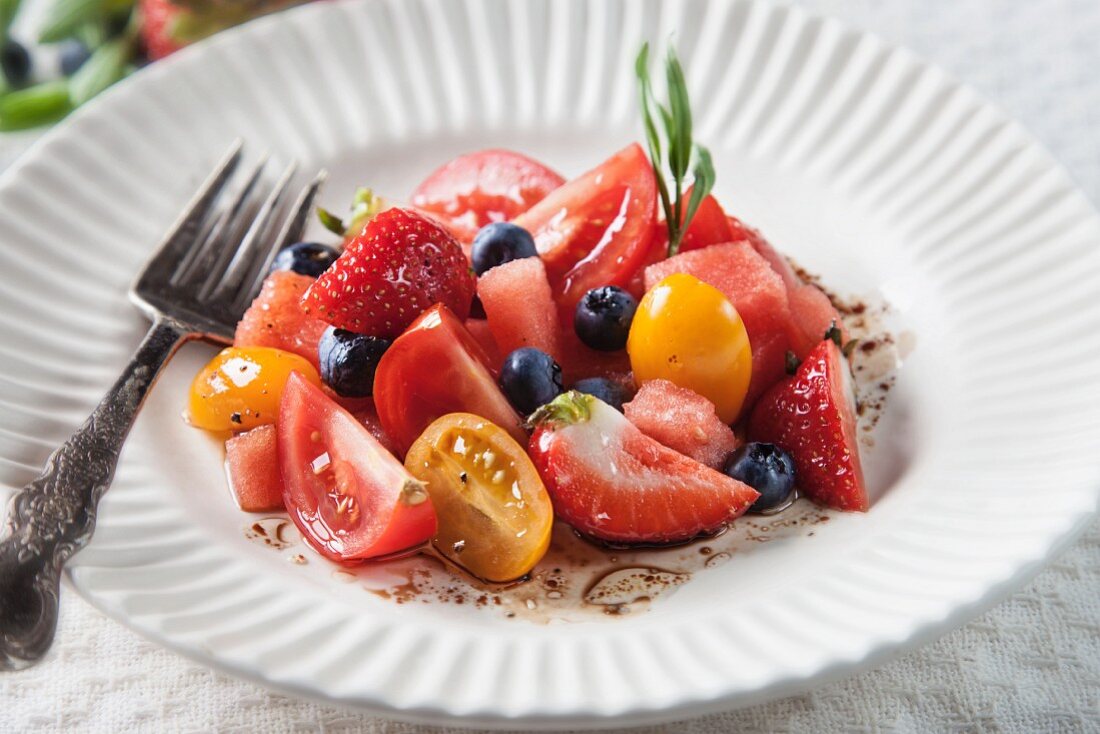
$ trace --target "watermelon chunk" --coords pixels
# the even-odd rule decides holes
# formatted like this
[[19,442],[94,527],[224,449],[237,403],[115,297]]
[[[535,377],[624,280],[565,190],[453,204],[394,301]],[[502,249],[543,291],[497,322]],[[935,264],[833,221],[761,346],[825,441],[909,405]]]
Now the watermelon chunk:
[[731,428],[718,418],[713,403],[694,392],[663,379],[646,381],[639,389],[633,400],[624,405],[624,412],[627,418],[644,433],[668,447],[712,468],[720,469],[728,456],[739,444]]
[[556,304],[552,296],[544,265],[539,257],[528,257],[502,264],[487,271],[478,280],[478,294],[486,314],[489,328],[494,338],[498,354],[505,354],[522,347],[536,347],[561,362],[561,351],[558,339],[560,328]]
[[237,326],[234,341],[235,346],[254,346],[271,347],[294,353],[310,361],[314,366],[318,368],[318,342],[328,325],[324,322],[309,316],[302,310],[300,303],[302,296],[314,281],[311,277],[288,271],[276,271],[266,278],[259,294],[244,314]]
[[842,344],[847,343],[848,337],[841,318],[826,294],[812,284],[804,284],[791,289],[788,294],[792,319],[791,348],[801,360],[823,339],[826,332],[835,321],[842,334]]
[[276,430],[274,424],[265,424],[231,438],[226,443],[226,471],[230,490],[241,510],[248,512],[263,512],[284,510],[283,491],[284,487],[277,453]]
[[748,242],[741,241],[683,253],[648,267],[645,272],[646,290],[650,289],[665,277],[674,273],[687,273],[717,288],[731,301],[744,321],[751,343],[774,334],[789,332],[791,319],[785,284],[766,259],[759,255]]
[[[766,260],[772,268],[783,280],[789,291],[799,286],[802,282],[785,256],[780,253],[755,230],[747,229],[751,233],[748,239],[754,250]],[[738,226],[745,227],[739,221]]]

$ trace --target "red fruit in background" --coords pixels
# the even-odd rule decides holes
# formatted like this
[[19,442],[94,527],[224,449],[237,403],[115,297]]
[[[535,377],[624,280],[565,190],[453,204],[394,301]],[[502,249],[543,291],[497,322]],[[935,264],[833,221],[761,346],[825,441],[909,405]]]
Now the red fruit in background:
[[849,365],[838,346],[832,340],[820,342],[809,354],[793,377],[775,386],[761,398],[750,418],[748,433],[750,440],[774,443],[787,451],[795,461],[799,489],[816,502],[836,509],[864,511],[868,510],[868,500],[860,461]]
[[538,257],[528,257],[505,263],[490,269],[479,278],[477,288],[492,333],[500,353],[506,355],[516,349],[527,346],[538,348],[558,360],[562,359],[559,341],[560,328],[557,308],[552,296],[544,265]]
[[312,285],[302,301],[307,313],[343,329],[378,337],[395,338],[424,311],[437,303],[442,303],[462,320],[467,317],[476,285],[476,279],[460,246],[453,236],[438,223],[419,213],[407,209],[393,208],[379,213],[357,234],[346,242],[344,253]]
[[182,48],[185,44],[172,38],[172,29],[178,15],[185,11],[170,0],[140,0],[141,26],[141,35],[148,57],[153,60],[161,59]]
[[[747,229],[750,235],[747,239],[755,251],[769,263],[772,268],[782,279],[789,290],[801,285],[802,281],[795,272],[788,259],[780,253],[755,230]],[[739,227],[741,222],[736,222]]]
[[427,311],[394,342],[380,360],[375,374],[374,391],[375,406],[383,427],[403,455],[424,430],[437,418],[450,413],[471,413],[482,417],[504,429],[522,444],[528,439],[521,419],[496,384],[496,370],[490,367],[488,357],[458,319],[440,304]]
[[572,328],[566,328],[559,334],[560,356],[559,364],[562,368],[565,384],[572,384],[578,380],[590,377],[606,377],[631,372],[630,357],[625,349],[613,352],[606,352],[592,349],[581,342]]
[[466,329],[482,349],[488,360],[488,364],[493,370],[498,369],[503,360],[503,356],[496,342],[487,320],[470,318],[465,321],[464,325]]
[[791,348],[801,360],[824,338],[825,333],[835,323],[841,331],[841,344],[847,343],[848,337],[842,319],[826,294],[812,284],[805,284],[789,289],[788,296],[792,319]]
[[[713,195],[707,195],[701,202],[681,240],[679,251],[684,252],[705,248],[711,245],[731,242],[741,239],[734,231],[724,211]],[[682,208],[686,209],[693,187],[689,187],[683,197]]]
[[778,332],[750,342],[752,349],[752,375],[741,413],[742,417],[748,415],[761,396],[775,384],[787,378],[786,367],[787,353],[790,349],[790,338],[786,333]]
[[336,561],[351,562],[398,552],[426,542],[436,531],[436,515],[426,488],[349,413],[295,372],[288,382],[281,402],[277,430],[279,462],[285,485],[284,499],[288,512],[307,543],[324,556]]
[[302,297],[314,282],[313,278],[288,271],[276,271],[266,278],[258,295],[242,317],[236,328],[234,346],[240,347],[249,346],[271,347],[294,353],[310,361],[313,366],[318,367],[318,343],[328,324],[307,314],[301,304]]
[[326,388],[326,394],[364,426],[387,451],[397,454],[397,447],[382,426],[372,397],[343,397],[335,395]]
[[268,512],[284,510],[284,486],[279,464],[275,426],[267,423],[233,437],[226,441],[226,459],[225,464],[229,488],[241,510],[248,512]]
[[739,444],[731,428],[718,418],[713,403],[694,392],[666,380],[658,379],[643,383],[632,400],[623,406],[626,417],[644,433],[670,448],[714,469],[720,469],[729,455]]
[[754,489],[697,462],[645,435],[619,412],[595,398],[569,391],[542,408],[535,416],[537,427],[531,438],[529,452],[552,498],[555,514],[582,533],[612,543],[679,543],[718,529],[743,513],[759,496]]
[[653,170],[645,153],[639,145],[633,143],[590,171],[560,187],[514,221],[531,233],[545,265],[564,325],[571,324],[576,304],[589,289],[606,285],[626,286],[644,260],[653,236],[657,207],[657,189]]
[[485,150],[459,156],[436,170],[415,189],[411,198],[412,205],[436,217],[463,243],[470,243],[480,228],[494,221],[509,221],[528,209],[565,182],[560,175],[538,162],[522,154],[506,150]]

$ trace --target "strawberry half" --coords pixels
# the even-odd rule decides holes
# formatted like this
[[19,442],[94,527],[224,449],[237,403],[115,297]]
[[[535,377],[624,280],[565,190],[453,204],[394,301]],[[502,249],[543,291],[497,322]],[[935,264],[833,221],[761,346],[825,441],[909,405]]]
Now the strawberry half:
[[451,234],[438,223],[414,211],[392,207],[372,218],[361,231],[346,242],[344,253],[313,284],[301,301],[306,312],[337,327],[377,337],[396,338],[423,312],[436,303],[442,303],[463,321],[467,317],[476,286],[476,278],[459,244]]
[[550,494],[556,515],[584,534],[612,543],[646,543],[657,544],[681,542],[717,530],[745,512],[759,495],[754,489],[664,446],[641,432],[618,411],[592,396],[570,390],[542,408],[532,418],[536,428],[530,442],[530,454]]
[[815,502],[841,510],[867,511],[869,505],[859,455],[849,366],[839,347],[831,339],[814,346],[793,377],[774,386],[759,401],[750,418],[748,434],[752,440],[774,443],[790,453],[796,465],[798,487]]

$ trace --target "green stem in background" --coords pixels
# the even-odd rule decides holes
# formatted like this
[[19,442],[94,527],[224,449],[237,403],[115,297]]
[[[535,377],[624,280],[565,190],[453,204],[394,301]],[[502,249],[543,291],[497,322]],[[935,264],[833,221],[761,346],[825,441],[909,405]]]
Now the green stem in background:
[[0,132],[7,132],[35,127],[56,122],[70,112],[73,107],[68,82],[61,80],[36,85],[10,92],[0,96]]
[[[655,101],[649,74],[648,43],[643,45],[636,59],[635,72],[639,82],[641,105],[647,143],[668,230],[668,256],[676,255],[684,235],[700,204],[713,188],[715,175],[709,151],[693,142],[691,110],[686,81],[681,65],[673,49],[669,50],[665,61],[668,101],[667,106]],[[684,186],[690,167],[693,180],[692,195],[684,207]],[[657,120],[668,144],[663,148]],[[672,179],[671,189],[665,173],[666,168]],[[667,151],[667,166],[664,155]]]
[[18,12],[20,4],[20,0],[0,0],[0,39],[7,38],[9,30]]

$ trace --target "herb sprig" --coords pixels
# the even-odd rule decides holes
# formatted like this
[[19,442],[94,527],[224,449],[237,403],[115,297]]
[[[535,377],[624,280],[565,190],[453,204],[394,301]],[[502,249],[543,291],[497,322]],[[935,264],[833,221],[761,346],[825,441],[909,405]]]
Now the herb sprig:
[[[635,71],[639,84],[640,98],[647,143],[668,230],[668,257],[678,252],[685,232],[703,200],[712,190],[715,179],[715,172],[709,151],[692,140],[692,117],[685,76],[674,49],[669,49],[665,61],[668,101],[667,105],[657,101],[653,93],[649,70],[649,46],[647,42],[642,47],[635,61]],[[693,179],[691,195],[684,208],[684,187],[690,167]],[[666,176],[666,170],[671,177],[671,182]],[[663,155],[667,151],[667,162]]]

